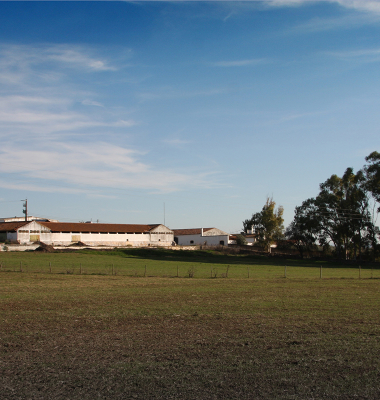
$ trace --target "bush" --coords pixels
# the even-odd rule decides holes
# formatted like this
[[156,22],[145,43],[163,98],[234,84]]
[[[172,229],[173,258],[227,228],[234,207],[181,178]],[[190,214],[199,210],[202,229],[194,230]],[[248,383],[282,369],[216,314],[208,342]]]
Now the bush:
[[247,241],[245,237],[241,234],[237,234],[239,235],[236,235],[236,244],[240,246],[242,246],[247,245]]

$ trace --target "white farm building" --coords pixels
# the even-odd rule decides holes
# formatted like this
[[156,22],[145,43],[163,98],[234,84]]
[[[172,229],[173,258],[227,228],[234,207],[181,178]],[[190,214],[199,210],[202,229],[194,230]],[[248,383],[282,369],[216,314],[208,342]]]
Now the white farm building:
[[89,246],[132,246],[136,247],[153,246],[172,246],[174,239],[174,232],[162,224],[149,225],[127,224],[80,223],[71,223],[36,221],[20,221],[18,222],[0,222],[0,241],[7,241],[18,244],[30,244],[34,242],[41,242],[55,246],[66,246],[74,243],[81,242]]
[[199,245],[206,245],[210,246],[223,245],[228,245],[229,234],[219,229],[215,228],[195,228],[193,229],[174,229],[174,240],[176,244],[184,246]]

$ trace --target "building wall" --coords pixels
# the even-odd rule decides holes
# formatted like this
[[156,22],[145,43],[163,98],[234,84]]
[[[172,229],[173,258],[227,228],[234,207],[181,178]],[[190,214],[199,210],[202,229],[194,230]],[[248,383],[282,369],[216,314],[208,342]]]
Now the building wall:
[[174,232],[170,230],[170,229],[163,225],[158,225],[158,226],[151,230],[150,233],[150,242],[154,244],[161,245],[165,244],[166,245],[172,245],[174,241]]
[[78,242],[82,242],[91,246],[102,245],[125,246],[129,245],[138,246],[147,246],[150,242],[150,234],[135,234],[113,233],[87,233],[73,232],[69,233],[61,232],[53,232],[51,238],[51,242],[48,244],[61,245],[69,245]]
[[213,228],[205,231],[202,228],[202,236],[223,236],[227,235],[227,233],[217,228]]
[[12,243],[17,243],[17,232],[7,232],[7,240]]
[[128,233],[102,232],[98,233],[66,232],[50,232],[49,229],[34,221],[19,229],[17,233],[8,233],[8,240],[24,244],[40,241],[49,244],[66,246],[78,242],[82,242],[90,246],[102,245],[105,246],[127,246],[129,245],[137,247],[153,245],[162,246],[171,246],[173,242],[174,238],[173,232],[163,225],[159,225],[148,233]]
[[223,245],[228,245],[228,235],[205,236],[201,236],[200,234],[198,235],[177,235],[176,238],[178,238],[178,245],[184,246],[195,245],[205,245],[212,246],[221,245],[223,241]]
[[35,221],[33,221],[28,224],[22,227],[16,232],[12,233],[8,231],[8,237],[12,236],[13,240],[8,238],[8,240],[22,244],[25,244],[38,241],[45,242],[47,243],[51,241],[51,233],[48,228],[41,225]]

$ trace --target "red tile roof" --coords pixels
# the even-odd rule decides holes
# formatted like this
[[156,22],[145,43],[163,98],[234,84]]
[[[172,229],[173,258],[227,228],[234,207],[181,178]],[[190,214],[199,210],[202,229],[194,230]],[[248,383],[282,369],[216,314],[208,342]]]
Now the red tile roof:
[[[202,231],[202,228],[196,228],[192,229],[173,229],[174,233],[175,236],[188,235],[200,235]],[[203,228],[203,232],[206,232],[215,228]]]
[[48,228],[53,232],[84,232],[82,233],[91,232],[106,232],[129,233],[147,233],[161,224],[148,225],[128,224],[115,224],[93,223],[76,223],[54,222],[37,222],[40,224]]
[[21,227],[25,225],[30,223],[32,221],[23,221],[21,222],[4,222],[0,223],[0,232],[7,232],[14,231],[14,232]]

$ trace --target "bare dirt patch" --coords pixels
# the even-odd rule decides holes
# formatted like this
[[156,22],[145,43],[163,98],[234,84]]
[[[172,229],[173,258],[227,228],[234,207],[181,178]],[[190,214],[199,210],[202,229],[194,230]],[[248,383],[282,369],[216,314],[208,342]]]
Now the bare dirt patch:
[[53,246],[42,242],[39,242],[39,246],[33,251],[47,253],[51,253],[55,252],[55,250]]
[[237,281],[204,281],[113,278],[107,277],[45,276],[13,274],[13,281],[7,273],[7,284],[0,285],[3,294],[0,305],[0,398],[9,399],[281,399],[378,399],[380,395],[380,370],[379,353],[380,325],[377,317],[379,282],[273,282],[255,284]]
[[319,327],[294,326],[291,332],[285,332],[278,326],[261,321],[237,318],[219,320],[212,318],[148,318],[128,319],[121,321],[93,321],[79,320],[52,323],[36,327],[19,326],[20,331],[29,331],[29,335],[19,334],[2,342],[1,355],[1,374],[2,398],[10,399],[23,398],[43,399],[50,398],[64,399],[89,398],[189,399],[316,398],[357,398],[376,399],[380,394],[378,383],[379,369],[378,360],[371,354],[377,338],[366,335],[341,335],[340,327],[333,327],[322,333]]

